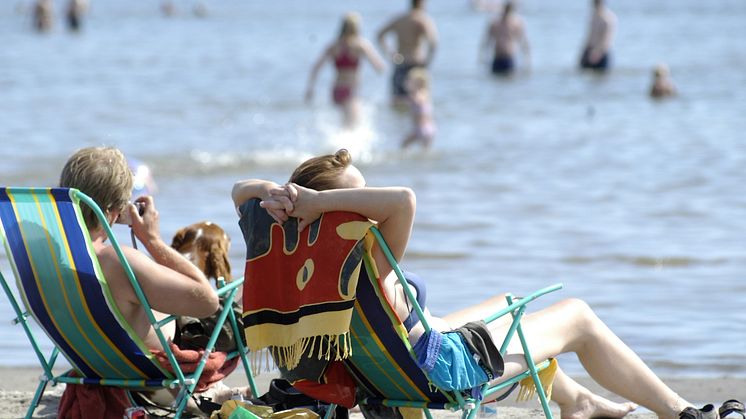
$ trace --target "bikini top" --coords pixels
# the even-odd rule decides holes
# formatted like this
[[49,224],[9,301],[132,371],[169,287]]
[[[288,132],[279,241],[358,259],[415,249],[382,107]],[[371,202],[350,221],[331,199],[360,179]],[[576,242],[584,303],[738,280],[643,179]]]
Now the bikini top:
[[[406,280],[416,291],[416,299],[423,311],[425,310],[426,298],[426,285],[424,280],[416,274],[405,271],[404,276]],[[402,322],[408,332],[420,321],[419,317],[416,311],[412,308],[408,317]]]
[[341,51],[335,58],[334,63],[337,70],[354,70],[358,68],[359,62],[358,57],[350,53],[349,49],[346,47],[342,47]]

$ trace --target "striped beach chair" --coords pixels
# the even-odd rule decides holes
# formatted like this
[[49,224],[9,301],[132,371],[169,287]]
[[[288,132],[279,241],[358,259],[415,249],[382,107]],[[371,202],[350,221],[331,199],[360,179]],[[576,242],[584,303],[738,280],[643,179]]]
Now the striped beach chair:
[[[464,419],[473,419],[480,408],[481,401],[471,396],[470,392],[443,391],[432,384],[426,374],[416,363],[416,355],[408,339],[408,333],[385,295],[382,280],[375,275],[377,270],[369,251],[364,257],[365,268],[361,272],[358,282],[354,312],[350,328],[353,345],[352,355],[344,362],[367,397],[357,401],[362,405],[420,409],[431,419],[430,409],[460,410]],[[540,377],[542,371],[552,369],[552,360],[534,363],[524,337],[520,322],[528,303],[544,295],[562,288],[562,284],[555,284],[518,299],[510,294],[506,294],[507,306],[484,320],[487,324],[509,314],[513,317],[509,331],[499,349],[503,356],[512,338],[517,335],[520,340],[528,368],[522,373],[497,384],[485,384],[480,391],[485,399],[494,394],[509,391],[521,382],[531,381],[546,418],[551,419],[552,415],[545,390],[546,383]],[[426,331],[430,330],[423,312],[401,270],[377,227],[371,227],[370,233],[381,247],[404,289],[412,306],[422,321]]]
[[[16,314],[14,322],[22,326],[44,371],[25,417],[30,418],[38,405],[48,383],[88,384],[136,389],[179,388],[174,404],[175,417],[181,417],[207,361],[206,355],[193,373],[184,374],[160,329],[169,322],[176,320],[174,315],[157,322],[143,292],[102,212],[93,200],[78,190],[63,188],[0,188],[0,237],[4,242],[7,256],[15,276],[21,304],[0,272],[0,281]],[[89,235],[81,214],[81,203],[91,208],[99,219],[136,293],[148,316],[173,368],[173,373],[163,368],[123,318],[113,300],[95,254]],[[236,337],[244,331],[239,329],[230,304],[225,304],[226,308],[219,315],[215,331],[208,344],[208,348],[213,348],[224,321],[229,321]],[[30,315],[55,345],[49,356],[44,354],[29,324]],[[229,360],[240,356],[253,394],[257,394],[246,356],[247,349],[237,338],[238,350],[228,355]],[[218,294],[232,301],[242,283],[242,278],[219,289]],[[74,368],[64,373],[55,375],[53,369],[60,352]]]
[[[351,302],[353,307],[349,329],[350,355],[343,360],[364,395],[357,400],[360,405],[405,408],[402,412],[411,413],[420,408],[431,419],[430,409],[461,410],[463,419],[473,419],[482,401],[471,395],[471,391],[459,392],[442,391],[434,386],[425,372],[417,365],[415,352],[408,339],[407,331],[386,297],[382,280],[377,277],[377,270],[369,250],[374,240],[379,244],[398,277],[420,319],[425,319],[423,311],[379,230],[357,214],[335,212],[323,214],[323,223],[337,223],[330,228],[349,240],[353,235],[340,233],[350,220],[365,221],[369,229],[354,237],[364,237],[355,245],[342,266],[324,267],[334,273],[354,270],[349,266],[350,260],[363,261],[358,275],[355,295],[345,297],[345,309]],[[311,231],[297,236],[296,221],[292,218],[279,228],[255,199],[245,204],[240,224],[249,250],[247,259],[246,284],[267,288],[266,284],[288,281],[291,288],[295,287],[297,278],[302,277],[309,283],[314,282],[309,276],[325,281],[337,281],[338,274],[320,275],[318,267],[329,264],[331,260],[317,260],[316,256],[337,252],[341,246],[322,242],[315,222],[306,229]],[[551,372],[555,363],[550,360],[534,363],[524,337],[520,322],[528,303],[546,294],[562,288],[561,283],[539,290],[519,300],[507,294],[507,307],[484,320],[488,323],[504,316],[513,316],[512,324],[499,350],[504,355],[512,338],[517,335],[521,342],[528,368],[523,373],[495,385],[486,384],[480,390],[485,397],[507,391],[521,382],[532,383],[547,418],[552,418],[542,378],[542,371]],[[274,255],[276,259],[259,267],[247,268],[265,255]],[[313,254],[300,252],[298,242],[322,249]],[[316,313],[323,305],[315,304],[295,309]],[[253,323],[249,315],[258,316],[254,312],[244,314],[244,326]],[[267,314],[265,317],[281,325],[287,324]],[[282,313],[295,313],[291,308],[284,307]],[[423,320],[424,327],[429,331],[431,327]],[[307,266],[316,267],[314,272]]]

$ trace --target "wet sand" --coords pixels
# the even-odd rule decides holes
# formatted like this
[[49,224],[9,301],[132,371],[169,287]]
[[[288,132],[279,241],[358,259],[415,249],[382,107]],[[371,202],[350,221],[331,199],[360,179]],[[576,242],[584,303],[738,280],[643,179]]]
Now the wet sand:
[[[24,417],[42,370],[33,368],[0,367],[0,418],[19,418]],[[743,399],[746,395],[746,378],[722,378],[718,379],[704,378],[674,378],[665,380],[671,387],[685,398],[696,404],[714,403],[717,405],[731,398]],[[517,403],[512,396],[498,405],[497,413],[493,418],[535,418],[542,417],[541,407],[538,402]],[[58,404],[63,389],[59,387],[55,388],[49,387],[45,393],[41,404],[35,413],[34,418],[55,418]],[[273,374],[262,374],[255,379],[260,392],[266,391],[269,381],[276,376]],[[242,374],[235,373],[225,382],[230,386],[244,386],[248,384]],[[642,408],[627,417],[639,419],[656,418],[653,414]],[[578,381],[601,394],[609,395],[587,378],[581,376]],[[435,418],[453,418],[460,417],[459,412],[441,411],[433,411]],[[361,419],[362,415],[357,411],[353,411],[351,417],[357,419]],[[555,404],[552,411],[559,417],[559,412]],[[621,400],[617,397],[609,397],[615,400]]]

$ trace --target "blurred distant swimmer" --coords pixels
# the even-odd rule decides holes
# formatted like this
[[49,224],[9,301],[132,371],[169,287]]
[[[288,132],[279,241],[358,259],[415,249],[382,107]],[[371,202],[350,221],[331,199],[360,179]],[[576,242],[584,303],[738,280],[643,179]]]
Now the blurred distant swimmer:
[[406,148],[415,143],[420,141],[424,148],[430,148],[436,131],[436,127],[434,122],[432,105],[429,88],[429,77],[427,71],[423,68],[415,68],[410,71],[407,77],[406,84],[413,123],[413,129],[405,138],[402,144],[402,148]]
[[[385,56],[390,58],[395,65],[392,81],[394,100],[406,99],[407,93],[405,83],[409,71],[416,67],[427,67],[433,59],[437,45],[437,33],[435,24],[431,17],[424,11],[424,0],[411,0],[411,10],[392,19],[378,32],[377,41]],[[386,38],[389,33],[393,33],[397,40],[397,46],[394,51],[387,45]]]
[[359,83],[359,65],[362,58],[366,58],[379,73],[384,69],[384,62],[370,43],[360,35],[360,16],[355,13],[349,13],[344,16],[338,38],[325,49],[313,66],[309,79],[305,97],[307,101],[312,101],[316,79],[321,68],[327,61],[333,64],[336,71],[336,76],[332,91],[332,99],[343,111],[345,126],[351,126],[357,123],[359,115],[357,94]]
[[37,0],[34,6],[33,13],[33,23],[36,30],[40,32],[46,32],[52,29],[53,23],[53,5],[51,0]]
[[515,12],[515,7],[513,1],[507,1],[504,6],[502,14],[494,19],[490,24],[482,45],[482,52],[491,47],[494,47],[494,53],[491,70],[493,74],[500,75],[507,75],[512,74],[515,68],[515,61],[516,45],[520,44],[524,55],[526,68],[530,66],[529,44],[525,33],[525,29],[523,21],[519,15]]
[[652,98],[663,98],[676,95],[676,88],[670,76],[670,72],[668,68],[665,64],[659,64],[654,68],[653,75],[653,82],[649,93]]
[[208,10],[206,5],[202,2],[197,2],[193,7],[192,11],[195,17],[204,18],[208,16]]
[[594,9],[591,18],[588,38],[580,61],[580,67],[584,69],[590,69],[598,71],[606,71],[610,65],[610,51],[617,20],[616,15],[606,7],[603,0],[593,0]]
[[163,0],[161,3],[160,8],[161,12],[164,17],[170,17],[174,16],[176,12],[176,8],[171,0]]
[[79,31],[81,27],[82,23],[82,19],[86,12],[88,8],[88,4],[87,0],[69,0],[66,16],[67,18],[68,28],[73,31]]

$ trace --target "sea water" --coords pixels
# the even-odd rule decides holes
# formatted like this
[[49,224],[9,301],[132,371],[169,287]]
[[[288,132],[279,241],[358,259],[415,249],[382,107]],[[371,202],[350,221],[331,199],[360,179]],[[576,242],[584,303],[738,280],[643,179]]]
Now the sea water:
[[[417,216],[404,266],[428,279],[428,308],[441,315],[507,290],[519,295],[559,281],[566,288],[531,305],[534,310],[573,296],[582,299],[658,373],[670,376],[746,376],[746,194],[746,137],[746,3],[740,0],[608,2],[619,18],[611,72],[603,77],[575,70],[590,11],[590,2],[522,1],[519,6],[531,45],[531,68],[508,79],[494,79],[476,53],[491,14],[471,10],[467,1],[431,0],[427,6],[438,26],[439,44],[431,70],[434,111],[438,132],[431,151],[398,149],[411,123],[407,115],[390,108],[389,66],[381,76],[362,63],[363,124],[356,130],[342,131],[339,114],[330,103],[331,66],[324,67],[311,105],[302,100],[312,63],[338,32],[342,14],[352,9],[362,13],[362,34],[373,41],[376,31],[393,15],[406,9],[408,1],[206,1],[208,15],[201,19],[190,12],[196,1],[175,2],[178,11],[171,19],[161,16],[157,2],[93,1],[80,34],[66,32],[61,17],[64,2],[56,0],[56,27],[46,36],[31,32],[29,1],[10,1],[0,4],[0,145],[0,185],[54,186],[66,158],[79,147],[104,144],[118,146],[150,167],[160,188],[155,198],[165,242],[182,226],[206,219],[221,224],[232,236],[231,260],[235,274],[241,276],[244,250],[229,192],[237,179],[262,178],[285,182],[293,168],[307,157],[347,147],[372,186],[405,185],[417,193]],[[36,362],[7,302],[0,303],[0,365],[32,365]],[[647,97],[653,67],[663,61],[670,67],[680,95],[670,101],[652,101]],[[570,355],[560,361],[571,374],[582,370]],[[2,274],[13,279],[3,249],[0,253]],[[115,227],[123,242],[130,238],[125,226]]]

